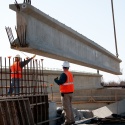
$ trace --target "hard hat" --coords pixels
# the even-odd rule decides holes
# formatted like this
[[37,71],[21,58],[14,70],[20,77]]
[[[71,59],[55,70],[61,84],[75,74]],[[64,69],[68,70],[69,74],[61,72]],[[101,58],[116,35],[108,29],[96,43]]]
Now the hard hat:
[[62,66],[65,67],[70,67],[69,62],[68,61],[64,61]]
[[20,55],[18,54],[14,57],[16,58],[20,58]]

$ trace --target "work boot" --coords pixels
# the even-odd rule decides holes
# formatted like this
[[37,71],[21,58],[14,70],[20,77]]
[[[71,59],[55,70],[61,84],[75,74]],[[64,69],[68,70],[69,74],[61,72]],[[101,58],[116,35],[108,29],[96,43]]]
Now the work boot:
[[60,124],[63,125],[72,125],[69,123],[62,123],[64,124]]
[[71,122],[70,125],[75,125],[75,121],[73,122]]

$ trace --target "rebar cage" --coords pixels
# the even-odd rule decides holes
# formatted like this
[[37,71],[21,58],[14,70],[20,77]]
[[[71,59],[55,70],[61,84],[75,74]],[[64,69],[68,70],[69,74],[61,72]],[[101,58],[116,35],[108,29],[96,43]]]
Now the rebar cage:
[[[2,125],[9,125],[7,124],[14,125],[35,125],[33,124],[40,125],[47,125],[49,124],[48,120],[48,111],[49,107],[48,102],[47,83],[47,81],[44,81],[43,64],[43,59],[32,59],[28,64],[23,67],[22,74],[22,78],[19,82],[19,87],[18,85],[19,93],[16,93],[17,86],[15,86],[15,83],[16,83],[14,80],[14,85],[12,86],[11,85],[12,80],[11,77],[11,72],[10,68],[12,64],[13,64],[15,59],[10,57],[6,57],[4,58],[0,57],[0,95],[1,99],[0,104],[0,113],[2,117],[1,116],[0,123]],[[12,87],[14,91],[9,94],[8,93],[10,87]],[[23,60],[20,61],[25,61],[25,59]]]

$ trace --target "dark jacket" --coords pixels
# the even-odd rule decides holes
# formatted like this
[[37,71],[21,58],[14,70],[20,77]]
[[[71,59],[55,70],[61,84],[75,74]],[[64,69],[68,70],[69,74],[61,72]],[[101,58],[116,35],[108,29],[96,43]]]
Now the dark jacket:
[[29,59],[22,61],[20,61],[20,67],[22,68],[29,63],[32,59],[33,58],[29,58]]
[[55,82],[59,85],[60,85],[65,83],[67,79],[67,75],[64,73],[61,74],[59,79],[57,78],[54,79]]

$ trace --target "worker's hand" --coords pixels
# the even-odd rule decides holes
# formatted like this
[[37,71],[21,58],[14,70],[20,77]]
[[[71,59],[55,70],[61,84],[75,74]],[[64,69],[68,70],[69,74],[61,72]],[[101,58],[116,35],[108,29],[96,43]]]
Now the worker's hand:
[[34,54],[34,57],[33,55],[32,59],[35,58],[36,54]]
[[58,80],[58,77],[57,77],[53,80]]

